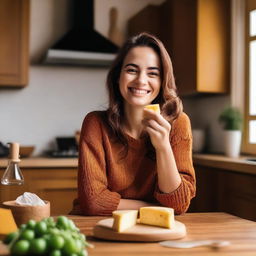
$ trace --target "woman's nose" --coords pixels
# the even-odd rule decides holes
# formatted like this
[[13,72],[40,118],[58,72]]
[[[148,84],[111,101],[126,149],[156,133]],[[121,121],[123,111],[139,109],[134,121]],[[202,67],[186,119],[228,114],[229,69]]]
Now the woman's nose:
[[137,80],[139,83],[143,85],[147,83],[147,77],[145,73],[144,72],[140,72],[138,75]]

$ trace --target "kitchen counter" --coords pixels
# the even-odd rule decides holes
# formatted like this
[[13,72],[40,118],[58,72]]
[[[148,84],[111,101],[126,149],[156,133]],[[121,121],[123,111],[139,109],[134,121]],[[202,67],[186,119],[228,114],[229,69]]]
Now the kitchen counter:
[[[256,161],[248,161],[247,159],[254,157],[246,156],[242,156],[238,158],[231,158],[223,155],[211,154],[193,154],[193,161],[195,165],[200,165],[208,167],[212,167],[221,169],[229,171],[233,171],[243,173],[252,174],[256,174]],[[77,168],[78,164],[78,158],[60,158],[38,157],[33,157],[31,158],[25,158],[21,159],[20,166],[22,168]],[[0,158],[0,168],[6,168],[9,159],[4,158]]]
[[244,156],[243,156],[236,158],[231,158],[223,155],[209,154],[193,154],[193,161],[195,165],[199,165],[208,167],[212,167],[229,171],[232,171],[241,173],[252,174],[256,175],[256,161],[249,161],[246,159],[256,159],[256,157]]
[[[78,165],[78,159],[76,158],[57,158],[37,157],[32,157],[30,158],[24,158],[20,160],[19,166],[22,168],[76,168]],[[0,168],[6,168],[8,163],[8,159],[0,158]]]
[[[132,242],[123,242],[100,240],[92,237],[93,233],[93,228],[97,222],[106,217],[92,216],[75,216],[69,215],[68,217],[73,220],[82,233],[86,235],[87,240],[94,245],[94,248],[89,248],[88,252],[90,256],[115,255],[121,255],[130,256],[139,255],[143,256],[154,255],[170,255],[174,256],[179,255],[217,255],[221,256],[228,255],[236,256],[245,255],[255,255],[256,247],[255,241],[256,239],[256,223],[225,213],[219,212],[211,213],[188,213],[174,217],[179,221],[185,224],[187,229],[187,234],[185,238],[175,241],[202,240],[208,239],[211,240],[225,240],[230,242],[229,246],[217,249],[209,247],[202,247],[186,249],[179,249],[162,247],[159,243],[155,242],[148,243]],[[0,255],[6,255],[4,249],[0,247]]]

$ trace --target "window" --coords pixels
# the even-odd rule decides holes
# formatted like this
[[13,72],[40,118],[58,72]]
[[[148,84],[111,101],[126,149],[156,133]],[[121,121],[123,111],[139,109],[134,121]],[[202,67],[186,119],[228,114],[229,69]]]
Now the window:
[[246,17],[245,25],[246,23],[245,34],[245,64],[246,68],[245,77],[245,112],[244,135],[244,143],[243,152],[249,153],[256,154],[256,0],[246,0],[246,12],[245,19]]

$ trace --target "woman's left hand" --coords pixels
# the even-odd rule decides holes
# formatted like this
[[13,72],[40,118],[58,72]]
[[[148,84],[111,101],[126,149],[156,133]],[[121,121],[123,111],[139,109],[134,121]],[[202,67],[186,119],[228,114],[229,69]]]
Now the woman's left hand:
[[163,150],[167,147],[170,146],[169,137],[171,129],[171,125],[162,115],[157,113],[151,110],[145,109],[144,110],[144,115],[143,124],[145,125],[145,129],[148,133],[150,137],[152,145],[153,145],[156,150]]

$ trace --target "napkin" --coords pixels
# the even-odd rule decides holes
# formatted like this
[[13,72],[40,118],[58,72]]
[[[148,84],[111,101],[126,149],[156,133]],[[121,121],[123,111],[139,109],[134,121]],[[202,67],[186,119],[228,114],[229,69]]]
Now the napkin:
[[16,198],[15,202],[20,205],[35,206],[41,205],[39,206],[45,205],[45,202],[36,195],[36,194],[28,192],[25,192],[24,194]]

